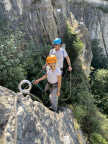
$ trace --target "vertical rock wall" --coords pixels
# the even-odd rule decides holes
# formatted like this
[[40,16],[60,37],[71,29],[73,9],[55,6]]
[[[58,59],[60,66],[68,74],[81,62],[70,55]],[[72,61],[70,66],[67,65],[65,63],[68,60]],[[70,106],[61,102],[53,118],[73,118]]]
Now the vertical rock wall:
[[99,40],[99,45],[102,49],[102,54],[105,54],[103,55],[108,56],[108,2],[106,1],[102,1],[98,0],[94,2],[95,1],[83,0],[77,0],[77,2],[76,2],[73,0],[72,0],[70,4],[70,7],[72,12],[79,23],[84,24],[85,24],[88,29],[88,30],[90,34],[90,39],[92,40],[96,39]]

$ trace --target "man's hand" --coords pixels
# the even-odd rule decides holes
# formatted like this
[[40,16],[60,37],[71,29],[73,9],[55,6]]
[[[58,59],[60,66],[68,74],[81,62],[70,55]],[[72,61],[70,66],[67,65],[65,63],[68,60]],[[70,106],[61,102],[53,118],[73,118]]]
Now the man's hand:
[[68,71],[72,71],[71,62],[69,56],[67,56],[66,59],[67,63],[69,67],[68,66]]
[[36,80],[32,83],[34,84],[38,84],[39,82],[39,80]]
[[68,71],[72,71],[72,67],[70,65],[68,68]]
[[58,91],[57,94],[57,96],[60,96],[60,91]]

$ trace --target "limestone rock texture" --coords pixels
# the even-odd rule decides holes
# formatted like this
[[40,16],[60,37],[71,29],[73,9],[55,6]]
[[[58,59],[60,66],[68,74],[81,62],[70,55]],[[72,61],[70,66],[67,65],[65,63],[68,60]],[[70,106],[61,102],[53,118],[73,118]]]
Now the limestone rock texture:
[[84,44],[84,47],[80,57],[82,58],[80,60],[83,65],[86,74],[87,76],[90,72],[90,68],[92,57],[91,45],[90,36],[87,28],[86,25],[81,25],[75,17],[71,10],[70,4],[68,0],[3,0],[0,4],[0,14],[4,16],[8,19],[11,24],[12,22],[11,28],[15,29],[15,30],[19,29],[21,30],[28,35],[29,39],[30,40],[34,40],[32,41],[36,44],[36,48],[37,50],[40,45],[39,50],[42,45],[51,44],[53,40],[57,37],[59,37],[63,38],[64,34],[66,30],[66,25],[68,21],[73,28],[74,26],[74,32],[79,33],[77,34],[81,36],[81,40],[82,40]]
[[58,0],[54,1],[50,0],[11,0],[13,1],[7,0],[3,0],[2,5],[1,11],[4,11],[7,17],[13,23],[13,27],[23,29],[30,37],[32,39],[37,43],[45,42],[50,42],[59,35],[62,36],[65,29],[65,26],[67,17],[69,17],[68,2],[65,0]]
[[[82,24],[86,25],[87,28],[89,32],[91,41],[96,39],[97,40],[99,41],[99,47],[101,47],[101,52],[104,56],[108,56],[108,1],[102,0],[103,1],[99,0],[94,1],[90,0],[76,0],[78,1],[72,0],[70,3],[70,7],[71,11],[79,23]],[[97,54],[98,56],[98,53]]]
[[62,107],[61,110],[60,109],[58,113],[56,113],[50,110],[41,103],[36,101],[32,101],[32,100],[29,94],[25,97],[20,93],[15,93],[12,91],[8,89],[1,86],[0,87],[0,144],[16,144],[14,143],[21,144],[86,144],[85,140],[79,126],[73,116],[72,110],[71,109]]

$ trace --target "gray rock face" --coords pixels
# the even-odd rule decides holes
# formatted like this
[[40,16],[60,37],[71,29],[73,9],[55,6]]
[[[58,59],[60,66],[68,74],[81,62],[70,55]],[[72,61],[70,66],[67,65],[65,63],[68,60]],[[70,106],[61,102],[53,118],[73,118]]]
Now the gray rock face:
[[[16,144],[14,143],[21,144],[84,144],[86,143],[82,135],[82,133],[76,121],[73,116],[73,114],[71,110],[67,108],[61,108],[63,109],[58,112],[60,113],[55,113],[51,111],[46,107],[42,104],[36,101],[32,101],[29,95],[26,97],[19,93],[17,94],[5,88],[0,86],[0,115],[2,115],[0,120],[0,132],[1,130],[0,137],[0,142],[3,144]],[[15,108],[15,99],[17,95],[17,103]]]
[[96,0],[98,1],[81,0],[77,0],[77,2],[73,0],[72,1],[70,5],[71,10],[75,17],[79,22],[80,23],[81,23],[85,24],[89,31],[90,35],[90,39],[92,40],[96,39],[99,40],[99,45],[102,49],[102,54],[105,54],[103,55],[108,56],[108,2],[106,1]]
[[[29,38],[33,40],[36,45],[36,47],[39,45],[52,43],[53,40],[58,36],[62,38],[66,29],[66,25],[68,21],[73,28],[75,22],[75,31],[79,31],[80,32],[79,35],[82,35],[82,39],[84,43],[84,46],[82,54],[83,60],[87,68],[86,67],[85,73],[88,74],[89,74],[90,70],[90,67],[92,56],[90,41],[90,38],[86,26],[81,27],[81,24],[79,28],[78,22],[72,13],[71,14],[69,3],[67,0],[22,0],[23,1],[17,0],[3,0],[2,2],[2,6],[0,7],[0,11],[6,15],[8,19],[12,22],[12,27],[16,29],[17,28],[21,29],[22,30],[26,33],[28,34]],[[85,34],[85,30],[86,28],[86,32]],[[84,31],[84,32],[82,31],[83,29]],[[80,31],[81,29],[81,33]]]
[[5,12],[10,20],[12,21],[14,26],[17,27],[19,27],[25,31],[30,37],[32,39],[37,43],[46,42],[44,43],[51,41],[59,35],[62,36],[64,30],[65,24],[65,18],[68,17],[68,12],[67,1],[65,0],[61,0],[53,2],[54,1],[48,0],[24,0],[20,1],[16,0],[9,1],[11,0],[3,0],[3,4],[4,6]]
[[3,138],[4,134],[3,132],[5,128],[5,127],[7,124],[10,114],[12,110],[11,108],[14,102],[14,99],[15,93],[10,90],[5,89],[7,88],[0,87],[0,144],[5,144],[4,141],[4,136]]

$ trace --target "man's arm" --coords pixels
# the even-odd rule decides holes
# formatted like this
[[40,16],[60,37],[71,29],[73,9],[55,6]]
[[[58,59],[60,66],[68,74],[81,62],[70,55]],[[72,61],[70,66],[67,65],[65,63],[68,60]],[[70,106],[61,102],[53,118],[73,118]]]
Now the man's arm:
[[60,96],[61,82],[61,76],[62,75],[58,76],[58,87],[57,96]]
[[37,84],[41,81],[47,78],[47,74],[44,75],[40,78],[34,81],[33,84]]
[[68,66],[68,70],[71,71],[72,70],[71,63],[70,59],[65,49],[64,50],[64,56],[66,59]]
[[72,70],[71,63],[69,56],[66,56],[66,60],[68,65],[69,72],[70,71]]

